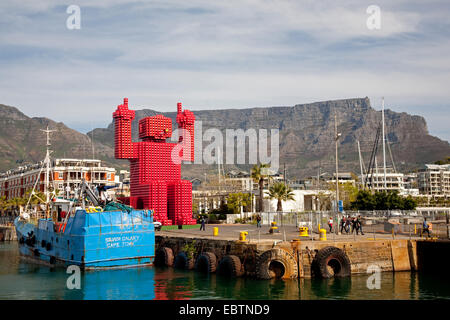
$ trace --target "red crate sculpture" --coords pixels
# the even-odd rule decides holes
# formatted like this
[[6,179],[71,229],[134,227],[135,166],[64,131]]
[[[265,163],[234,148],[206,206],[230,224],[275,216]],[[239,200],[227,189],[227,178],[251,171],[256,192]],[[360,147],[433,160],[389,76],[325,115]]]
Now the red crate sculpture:
[[195,116],[191,111],[187,110],[182,111],[182,104],[178,102],[176,120],[180,132],[178,143],[170,143],[165,141],[172,136],[172,126],[171,119],[160,115],[144,118],[139,121],[139,138],[143,141],[137,142],[132,142],[131,130],[135,112],[128,109],[128,99],[124,98],[123,104],[118,106],[113,115],[115,127],[115,158],[120,159],[128,159],[130,163],[130,195],[129,204],[136,209],[154,209],[155,219],[165,225],[183,225],[196,224],[196,220],[192,218],[192,185],[190,181],[181,180],[181,161],[194,161],[194,128]]

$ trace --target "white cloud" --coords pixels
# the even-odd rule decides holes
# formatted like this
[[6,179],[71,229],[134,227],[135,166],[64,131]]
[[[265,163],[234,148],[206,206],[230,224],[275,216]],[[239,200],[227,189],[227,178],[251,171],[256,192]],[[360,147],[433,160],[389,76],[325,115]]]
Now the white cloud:
[[32,115],[43,115],[66,122],[79,122],[88,115],[95,119],[105,118],[105,123],[109,122],[111,110],[127,95],[134,106],[156,107],[160,110],[172,110],[179,99],[198,109],[210,108],[284,105],[340,98],[368,96],[376,100],[383,96],[399,105],[445,103],[450,97],[446,85],[449,79],[450,59],[450,40],[445,28],[445,18],[450,12],[444,1],[429,1],[426,6],[420,1],[376,1],[382,11],[382,28],[378,31],[369,31],[366,26],[366,8],[373,2],[352,0],[341,1],[235,0],[230,1],[172,0],[148,1],[73,1],[81,7],[82,27],[81,31],[70,31],[65,28],[66,13],[60,1],[18,1],[3,0],[0,6],[0,51],[0,74],[0,102],[15,105]]

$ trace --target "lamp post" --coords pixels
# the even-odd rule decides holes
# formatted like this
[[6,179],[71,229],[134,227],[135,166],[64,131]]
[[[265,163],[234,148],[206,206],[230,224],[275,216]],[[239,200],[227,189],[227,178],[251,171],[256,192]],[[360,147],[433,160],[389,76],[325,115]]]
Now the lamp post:
[[[336,207],[337,217],[339,217],[339,174],[338,155],[338,141],[342,134],[340,133],[338,133],[337,126],[337,114],[335,111],[335,137],[336,157]],[[337,219],[336,225],[338,225],[339,221],[339,219]]]

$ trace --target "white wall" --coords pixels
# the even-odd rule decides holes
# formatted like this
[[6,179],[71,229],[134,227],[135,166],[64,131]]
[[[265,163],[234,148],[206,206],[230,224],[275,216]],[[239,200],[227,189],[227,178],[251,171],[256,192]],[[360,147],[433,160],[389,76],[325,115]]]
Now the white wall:
[[[324,193],[324,191],[310,190],[293,190],[294,196],[294,200],[287,201],[283,201],[282,204],[283,212],[298,212],[305,211],[305,196],[312,196],[316,195],[320,192]],[[277,206],[277,200],[275,199],[271,200],[267,198],[268,199],[264,199],[264,211],[269,212],[276,212]],[[313,209],[316,207],[313,205]]]

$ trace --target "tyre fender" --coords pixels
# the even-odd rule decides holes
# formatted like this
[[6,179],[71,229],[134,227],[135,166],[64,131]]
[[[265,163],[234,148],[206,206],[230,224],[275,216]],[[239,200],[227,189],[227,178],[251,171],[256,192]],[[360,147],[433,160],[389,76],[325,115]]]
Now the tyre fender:
[[217,264],[217,259],[215,254],[211,252],[204,252],[198,256],[196,261],[195,268],[198,271],[206,273],[212,273],[216,272]]
[[244,273],[244,269],[238,256],[234,255],[225,255],[220,261],[218,265],[217,272],[219,274],[224,276],[235,277],[239,277],[243,275]]
[[195,262],[193,258],[188,258],[186,252],[182,252],[178,253],[174,260],[174,267],[179,269],[183,269],[192,270],[195,266]]
[[351,263],[346,253],[342,250],[336,247],[328,246],[318,251],[311,265],[311,272],[313,277],[320,278],[347,277],[351,275]]
[[281,249],[272,249],[267,251],[266,251],[258,257],[257,261],[256,270],[256,274],[257,278],[262,279],[270,279],[274,278],[289,279],[298,278],[298,268],[296,259],[290,253],[285,250]]
[[155,256],[155,265],[160,266],[166,266],[170,267],[173,266],[174,262],[174,255],[172,249],[167,247],[163,247],[159,249],[158,249]]

